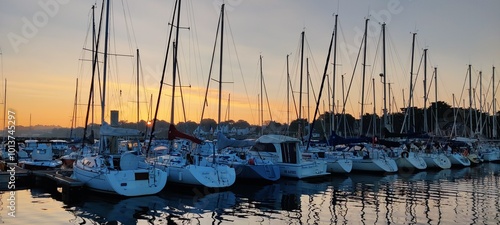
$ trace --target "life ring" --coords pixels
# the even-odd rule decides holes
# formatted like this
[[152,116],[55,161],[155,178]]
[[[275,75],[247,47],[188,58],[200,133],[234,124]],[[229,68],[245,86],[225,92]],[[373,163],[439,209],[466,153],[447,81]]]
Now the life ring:
[[409,152],[405,151],[404,150],[401,154],[401,157],[404,158],[408,158],[409,154]]

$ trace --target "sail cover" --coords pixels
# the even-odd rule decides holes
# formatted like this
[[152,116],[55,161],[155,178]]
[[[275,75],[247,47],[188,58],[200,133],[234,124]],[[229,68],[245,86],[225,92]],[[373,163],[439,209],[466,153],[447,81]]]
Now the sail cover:
[[168,140],[173,140],[177,138],[190,140],[191,141],[195,143],[199,144],[203,143],[201,142],[203,141],[197,138],[181,132],[177,130],[173,124],[170,124],[168,134]]
[[218,150],[225,149],[223,148],[230,147],[237,147],[235,148],[249,147],[253,146],[255,143],[255,141],[253,140],[232,140],[226,137],[222,132],[218,132],[217,138],[217,142],[216,146]]

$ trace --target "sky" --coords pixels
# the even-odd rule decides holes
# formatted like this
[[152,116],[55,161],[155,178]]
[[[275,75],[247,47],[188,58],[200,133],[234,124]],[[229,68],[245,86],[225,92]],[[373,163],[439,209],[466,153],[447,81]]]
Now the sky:
[[[382,114],[384,103],[383,84],[379,75],[382,71],[381,23],[386,23],[386,78],[391,87],[386,102],[391,112],[407,106],[410,93],[410,77],[412,53],[412,37],[415,32],[414,63],[412,79],[414,106],[424,107],[424,66],[422,61],[423,51],[427,49],[427,73],[428,105],[435,100],[433,70],[437,67],[438,99],[452,105],[469,106],[468,65],[472,65],[473,106],[487,112],[492,112],[492,67],[500,65],[500,1],[488,1],[444,0],[440,1],[384,0],[369,1],[325,0],[310,1],[298,0],[218,0],[198,1],[182,0],[178,50],[179,76],[176,80],[176,86],[182,86],[182,95],[177,87],[172,107],[172,54],[169,54],[158,114],[159,119],[170,121],[172,108],[174,112],[174,122],[185,121],[199,122],[203,118],[212,118],[218,121],[219,109],[218,88],[220,77],[220,38],[217,42],[206,107],[203,110],[203,99],[208,82],[221,4],[225,1],[225,11],[222,68],[221,121],[245,119],[253,125],[269,119],[284,123],[299,117],[312,119],[315,102],[318,97],[335,20],[338,14],[336,76],[333,80],[333,54],[328,62],[327,79],[320,102],[320,112],[330,111],[335,101],[335,112],[345,111],[359,118],[362,99],[364,95],[364,112]],[[0,36],[2,89],[7,86],[6,107],[16,113],[16,125],[35,125],[84,126],[91,76],[91,44],[92,5],[96,5],[96,21],[99,21],[102,1],[80,0],[32,0],[26,1],[4,0],[0,2]],[[156,106],[174,4],[174,0],[155,0],[143,1],[111,0],[108,67],[106,87],[105,121],[109,121],[109,110],[119,110],[121,120],[137,121],[137,100],[140,108],[139,118],[143,120],[149,119]],[[362,42],[366,19],[369,19],[364,82],[362,80],[363,50],[356,65]],[[100,98],[96,95],[94,120],[100,123]],[[136,80],[136,48],[140,51],[139,86]],[[287,55],[289,55],[289,70],[291,88],[287,86]],[[304,55],[301,51],[301,32],[305,33]],[[302,74],[302,93],[300,88],[301,60],[302,54],[304,59]],[[262,77],[260,70],[259,58],[262,57]],[[140,90],[139,101],[136,96],[137,85]],[[102,55],[100,55],[100,69],[102,78]],[[4,95],[2,90],[0,102],[4,103]],[[335,96],[328,92],[335,87]],[[295,101],[287,93],[288,87]],[[264,107],[259,106],[261,96]],[[102,42],[99,51],[104,52]],[[261,94],[261,83],[265,87]]]

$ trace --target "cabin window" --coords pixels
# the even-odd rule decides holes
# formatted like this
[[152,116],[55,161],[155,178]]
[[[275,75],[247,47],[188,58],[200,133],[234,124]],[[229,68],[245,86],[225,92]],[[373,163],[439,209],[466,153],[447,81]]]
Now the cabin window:
[[266,152],[276,152],[276,148],[275,148],[274,144],[270,143],[256,143],[253,147],[252,145],[251,151]]
[[297,154],[296,143],[292,143],[283,143],[281,144],[282,152],[282,158],[284,163],[297,163]]

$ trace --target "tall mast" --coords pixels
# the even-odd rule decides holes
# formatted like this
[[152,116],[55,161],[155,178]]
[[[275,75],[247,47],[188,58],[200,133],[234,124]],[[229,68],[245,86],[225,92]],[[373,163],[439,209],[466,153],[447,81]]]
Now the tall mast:
[[434,75],[435,83],[434,81],[435,87],[435,106],[436,110],[435,123],[435,134],[436,136],[439,132],[439,115],[438,100],[437,83],[437,78],[438,74],[437,71],[437,67],[434,67]]
[[337,37],[337,28],[338,14],[336,14],[335,17],[334,33],[333,62],[333,66],[332,91],[332,117],[330,120],[331,124],[330,129],[330,136],[332,133],[332,131],[335,127],[335,97],[336,88],[335,90],[336,84],[336,63]]
[[179,3],[177,8],[177,12],[176,29],[175,40],[173,43],[173,71],[172,84],[171,109],[171,113],[170,124],[174,124],[174,110],[176,82],[177,62],[177,49],[179,37],[180,16],[181,4],[181,0],[179,0]]
[[469,128],[471,132],[470,137],[472,137],[472,118],[472,77],[471,79],[472,74],[471,70],[471,66],[470,63],[468,67],[469,77]]
[[[106,89],[107,70],[108,58],[108,49],[109,29],[109,20],[110,6],[110,2],[111,1],[107,0],[106,10],[106,14],[105,35],[104,51],[103,78],[103,82],[102,87],[103,85],[103,90],[101,102],[101,123],[102,125],[105,121],[105,109]],[[103,146],[102,143],[101,146]]]
[[137,80],[136,97],[137,103],[136,108],[137,106],[137,128],[139,128],[140,113],[139,108],[139,75],[139,66],[140,68],[139,61],[140,63],[139,56],[139,49],[136,49],[137,59],[136,64],[137,62],[137,72],[136,76]]
[[493,94],[492,99],[493,103],[493,130],[492,135],[493,133],[493,138],[496,139],[497,137],[497,132],[496,115],[496,106],[495,89],[495,68],[493,65],[492,72],[492,76]]
[[221,121],[221,104],[222,84],[222,74],[223,68],[222,70],[223,60],[223,44],[224,24],[224,12],[225,4],[222,4],[221,9],[221,33],[220,48],[220,52],[219,77],[219,96],[218,115],[218,119],[217,124],[219,125]]
[[409,93],[408,106],[405,115],[405,121],[408,117],[407,126],[407,131],[410,132],[414,131],[414,113],[411,113],[413,106],[412,101],[413,103],[413,78],[414,58],[414,53],[415,41],[416,33],[413,33],[412,38],[411,62],[410,75],[410,82]]
[[375,93],[376,95],[375,88],[375,78],[372,78],[372,82],[373,88],[372,86],[373,92],[373,117],[372,115],[373,123],[373,134],[371,135],[375,136],[376,134],[376,98]]
[[384,105],[383,114],[384,128],[385,128],[392,132],[392,129],[389,128],[389,124],[387,112],[387,97],[386,84],[387,84],[386,80],[387,76],[386,65],[386,48],[385,35],[385,31],[386,23],[382,23],[382,42],[383,66],[382,64],[383,70],[382,76],[383,78],[383,93]]
[[287,121],[288,127],[290,124],[290,117],[289,113],[290,107],[290,99],[289,101],[290,95],[290,83],[289,66],[289,56],[287,53],[286,60],[287,78]]
[[74,106],[73,110],[71,126],[69,138],[72,138],[73,133],[73,129],[76,127],[77,109],[78,101],[77,103],[78,95],[78,77],[76,80],[76,86],[74,102]]
[[[146,155],[148,155],[150,150],[154,132],[155,132],[156,122],[158,115],[158,111],[162,94],[163,85],[164,81],[166,68],[167,66],[167,62],[171,39],[173,30],[173,26],[171,26],[170,29],[167,44],[167,48],[165,52],[165,58],[163,66],[162,73],[160,81],[159,92],[157,99],[156,107],[154,116],[152,119],[152,123],[151,128],[148,145],[146,152],[147,152]],[[175,7],[180,7],[180,0],[176,1],[174,6],[174,10],[171,21],[174,22],[175,18]]]
[[302,130],[304,127],[301,119],[302,117],[302,90],[303,72],[303,68],[304,48],[304,41],[305,31],[302,31],[301,36],[301,54],[300,77],[300,81],[299,86],[300,84],[299,93],[299,113],[298,118],[300,122],[299,123],[298,136],[301,140],[302,138]]
[[482,97],[482,71],[479,72],[480,83],[479,88],[480,88],[479,101],[480,106],[479,109],[479,123],[476,122],[476,128],[477,128],[479,124],[479,131],[482,133],[483,128],[482,115],[483,106],[482,105],[483,102]]
[[360,135],[363,135],[363,126],[364,106],[364,99],[365,81],[366,63],[366,59],[367,39],[367,28],[369,19],[366,19],[365,21],[364,40],[363,60],[362,80],[362,93],[361,100],[360,127]]
[[[307,99],[307,121],[309,124],[310,120],[310,81],[309,64],[309,58],[306,58],[306,79]],[[310,132],[309,130],[308,132]]]
[[427,113],[427,83],[426,85],[427,79],[427,50],[429,49],[424,49],[424,78],[423,82],[424,90],[424,109],[423,107],[424,115],[424,132],[428,132]]
[[[347,128],[347,123],[345,114],[345,110],[344,109],[342,110],[343,126],[343,136],[345,137],[347,133],[346,134]],[[344,75],[341,75],[342,89],[342,98],[344,102],[345,100],[345,92],[344,79]],[[345,109],[345,104],[343,104],[343,109],[344,107]]]
[[261,54],[259,58],[260,66],[260,100],[260,113],[259,111],[260,117],[261,135],[263,135],[263,100],[263,79],[262,62],[262,56]]

